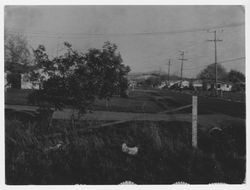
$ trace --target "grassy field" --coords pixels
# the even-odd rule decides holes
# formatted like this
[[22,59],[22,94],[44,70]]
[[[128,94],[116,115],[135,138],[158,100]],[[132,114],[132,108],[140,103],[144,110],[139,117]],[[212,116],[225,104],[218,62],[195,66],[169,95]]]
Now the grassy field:
[[[163,111],[163,107],[154,102],[146,93],[135,92],[131,92],[129,98],[120,98],[122,97],[115,96],[111,99],[108,107],[106,107],[105,102],[106,104],[105,100],[96,99],[94,103],[93,109],[95,110],[110,111],[122,112],[147,113],[155,113],[161,111]],[[5,94],[5,104],[14,105],[29,105],[27,98],[31,90],[22,90],[8,89],[6,93]]]
[[148,99],[144,99],[132,98],[126,98],[114,97],[110,100],[110,104],[109,107],[106,107],[105,104],[105,100],[103,100],[97,99],[94,104],[94,110],[117,111],[115,112],[125,112],[144,113],[154,113],[159,112],[163,110],[161,106],[158,105],[154,102]]
[[[243,102],[243,103],[246,102],[246,97],[244,92],[232,92],[228,91],[230,92],[224,91],[226,92],[218,92],[218,98],[221,99],[230,101]],[[211,96],[212,92],[210,91],[196,91],[198,92],[191,91],[187,91],[187,93],[199,95],[198,96],[208,97]]]
[[[220,113],[228,115],[235,117],[238,117],[244,119],[246,118],[246,104],[241,102],[239,102],[229,101],[217,98],[199,96],[198,99],[198,114]],[[192,103],[192,95],[175,91],[165,90],[156,90],[150,93],[154,96],[166,97],[170,97],[181,106],[182,105],[187,105]]]
[[20,105],[29,105],[27,100],[28,96],[32,91],[33,90],[26,89],[28,90],[21,89],[23,90],[13,89],[7,89],[7,91],[5,93],[5,104]]
[[[129,98],[123,98],[115,96],[111,99],[109,107],[106,107],[105,100],[96,99],[93,108],[94,110],[107,111],[123,112],[144,113],[155,113],[187,105],[192,103],[192,98],[190,94],[183,93],[167,90],[162,90],[152,89],[150,90],[138,89],[134,91],[130,91]],[[205,114],[220,113],[228,115],[235,117],[239,117],[245,119],[246,108],[245,103],[228,101],[222,99],[216,98],[199,96],[198,101],[198,114]],[[13,105],[28,105],[27,97],[31,90],[17,90],[9,89],[5,94],[5,103]],[[178,112],[181,113],[191,113],[191,108]]]
[[[36,123],[32,123],[23,124],[18,121],[13,121],[6,120],[6,184],[118,184],[124,181],[129,180],[137,184],[172,184],[178,181],[181,181],[193,184],[206,184],[216,182],[221,182],[235,184],[242,184],[245,178],[245,143],[244,139],[245,131],[245,126],[238,123],[233,124],[224,129],[221,138],[217,138],[209,135],[199,130],[199,138],[198,142],[199,149],[196,150],[191,147],[191,124],[186,122],[132,122],[89,131],[82,133],[77,132],[69,123],[62,122],[54,123],[52,128],[48,129],[48,134],[52,134],[56,129],[61,131],[62,135],[59,137],[44,136],[43,130]],[[130,146],[137,146],[139,149],[138,154],[134,156],[123,153],[121,146],[123,142]],[[52,148],[59,144],[60,142],[61,146],[57,148]]]
[[[182,181],[193,184],[205,184],[219,182],[234,184],[242,184],[245,178],[246,162],[246,139],[245,116],[245,104],[236,102],[230,102],[212,98],[198,97],[198,112],[201,124],[205,118],[205,126],[198,125],[198,149],[193,149],[191,145],[191,123],[186,121],[132,121],[120,124],[107,126],[102,128],[85,130],[78,130],[104,123],[106,121],[94,120],[87,120],[76,124],[68,120],[55,120],[51,123],[42,117],[38,120],[28,121],[15,120],[13,112],[5,112],[6,116],[5,134],[6,184],[118,184],[124,181],[129,180],[139,184],[172,184],[178,181]],[[186,105],[191,104],[191,95],[165,90],[145,90],[131,91],[129,98],[114,97],[107,109],[103,100],[97,100],[94,106],[95,110],[102,110],[119,114],[130,114],[120,112],[131,112],[131,114],[148,113],[154,113]],[[5,104],[27,104],[26,97],[29,91],[9,92],[5,93]],[[140,150],[135,157],[122,152],[122,142],[130,146],[137,146]],[[214,122],[222,131],[214,134],[208,132]],[[192,113],[190,108],[179,112],[184,113]],[[223,121],[217,122],[214,116],[220,117]],[[175,117],[172,113],[168,117]]]

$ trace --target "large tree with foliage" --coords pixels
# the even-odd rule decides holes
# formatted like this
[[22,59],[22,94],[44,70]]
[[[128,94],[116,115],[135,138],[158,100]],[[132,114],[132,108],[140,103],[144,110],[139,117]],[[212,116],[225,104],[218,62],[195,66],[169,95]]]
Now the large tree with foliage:
[[69,43],[64,43],[67,49],[66,53],[51,60],[49,59],[45,49],[43,46],[39,46],[38,49],[34,50],[36,65],[40,68],[39,71],[32,71],[30,74],[30,78],[33,82],[38,80],[41,84],[41,88],[30,95],[30,100],[44,105],[52,106],[56,109],[61,109],[67,106],[69,106],[83,114],[87,109],[90,109],[96,97],[103,98],[111,98],[117,89],[125,88],[124,85],[124,81],[126,81],[126,76],[129,71],[129,68],[122,64],[121,54],[117,53],[116,54],[117,46],[106,41],[102,49],[90,49],[86,54],[74,50]]
[[230,71],[227,76],[227,80],[231,82],[232,84],[233,82],[233,86],[232,90],[235,91],[244,91],[245,89],[245,75],[242,73],[238,71],[234,70],[230,70]]
[[[202,79],[204,81],[213,81],[215,78],[215,64],[211,64],[209,65],[199,73],[197,77],[200,79]],[[217,79],[220,80],[225,80],[227,76],[227,74],[226,70],[221,64],[217,64]]]
[[5,72],[9,73],[8,74],[7,77],[7,81],[9,85],[13,88],[21,88],[21,73],[28,71],[29,67],[31,64],[31,54],[28,45],[27,39],[23,36],[19,35],[9,34],[5,31],[4,44],[4,53],[5,59],[4,57],[5,65]]
[[[84,60],[82,55],[76,51],[72,49],[70,44],[64,43],[67,48],[67,52],[63,55],[54,58],[50,60],[46,52],[45,47],[41,45],[34,51],[35,63],[38,69],[30,72],[30,80],[33,82],[38,82],[41,84],[39,90],[31,94],[30,99],[31,103],[36,103],[42,106],[46,105],[50,107],[52,106],[56,109],[62,109],[66,105],[70,105],[82,111],[85,109],[86,105],[84,104],[84,100],[86,100],[86,94],[89,92],[84,90],[81,86],[86,80],[81,79],[88,76],[83,73],[84,69],[82,69],[82,76],[79,75],[79,72],[74,71],[77,69],[79,70],[83,64]],[[86,88],[86,84],[84,87]]]
[[108,100],[116,93],[122,96],[125,94],[125,91],[128,87],[128,82],[126,76],[130,70],[130,68],[122,63],[122,59],[120,53],[117,52],[117,46],[109,42],[105,42],[102,49],[90,49],[85,55],[85,60],[86,64],[89,69],[91,74],[91,78],[92,82],[96,85],[97,94],[99,98]]
[[240,83],[245,82],[245,75],[242,73],[238,71],[234,70],[230,70],[230,71],[227,76],[228,81],[232,82],[233,83]]

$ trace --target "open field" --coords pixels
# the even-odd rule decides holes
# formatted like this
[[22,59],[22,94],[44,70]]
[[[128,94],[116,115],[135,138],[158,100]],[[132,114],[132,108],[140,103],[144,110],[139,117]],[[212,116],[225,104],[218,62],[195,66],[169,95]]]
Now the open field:
[[[229,101],[221,99],[209,97],[205,97],[199,96],[198,99],[198,114],[207,113],[205,112],[214,113],[220,113],[236,117],[239,117],[245,119],[246,115],[246,104],[241,102],[237,102]],[[167,90],[157,90],[153,91],[149,91],[153,96],[170,97],[175,100],[174,101],[179,103],[179,106],[191,104],[192,102],[192,95],[173,91]]]
[[[94,110],[107,111],[123,112],[144,113],[155,113],[174,108],[191,104],[192,99],[190,94],[188,94],[167,90],[155,90],[157,89],[149,90],[138,89],[134,91],[130,91],[129,98],[113,97],[110,102],[110,106],[108,107],[105,106],[105,100],[96,100],[94,104]],[[235,117],[245,118],[246,108],[245,103],[229,101],[217,98],[199,96],[198,101],[198,114],[205,114],[220,113],[228,115]],[[27,97],[30,91],[28,90],[10,90],[5,93],[5,104],[16,105],[28,105],[27,101]],[[190,113],[192,109],[186,109],[183,113]]]
[[[143,113],[121,112],[99,111],[93,111],[95,112],[84,114],[81,118],[81,120],[96,121],[120,121],[124,120],[131,121],[176,121],[191,122],[191,117],[192,119],[191,113],[166,114],[162,113]],[[202,127],[209,128],[214,127],[218,127],[224,123],[229,123],[235,121],[241,122],[245,123],[243,119],[223,114],[203,114],[198,116],[198,122]],[[6,109],[8,109],[12,117],[16,116],[16,117],[21,119],[22,115],[18,115],[19,112],[15,113],[10,111],[12,110],[20,111],[22,110],[31,111],[35,111],[37,107],[29,106],[22,106],[10,105],[6,105]],[[56,120],[70,120],[72,112],[70,109],[66,109],[62,111],[55,111],[52,117]]]
[[[199,129],[199,139],[198,143],[199,149],[196,150],[191,148],[191,130],[190,123],[177,121],[167,122],[157,122],[139,121],[121,124],[91,131],[83,133],[79,133],[70,127],[70,123],[60,122],[53,125],[53,128],[60,128],[62,132],[62,137],[45,137],[36,125],[36,123],[23,125],[19,122],[14,120],[6,120],[6,184],[13,184],[112,184],[118,184],[124,181],[129,180],[137,184],[172,184],[178,181],[194,184],[205,184],[217,182],[221,182],[235,184],[239,184],[243,182],[245,178],[245,138],[244,140],[245,130],[244,123],[232,123],[223,128],[222,138],[217,139],[208,135],[209,134]],[[138,154],[134,156],[123,153],[121,146],[123,142],[130,146],[137,146],[139,150]],[[59,148],[53,148],[60,144]]]
[[[105,100],[96,99],[95,104],[94,102],[93,109],[95,110],[110,111],[123,112],[148,113],[152,113],[156,112],[163,111],[163,108],[153,101],[147,94],[143,93],[139,93],[133,92],[129,98],[123,98],[116,96],[113,97],[110,101],[110,105],[106,108],[105,101]],[[8,89],[5,93],[5,104],[12,105],[30,105],[27,100],[28,96],[31,91],[32,90],[22,90]]]
[[33,90],[27,90],[21,89],[23,90],[13,89],[7,89],[7,91],[5,91],[5,104],[20,105],[29,105],[27,100],[28,96],[32,91]]
[[[242,184],[245,178],[246,149],[245,104],[237,102],[231,102],[213,98],[198,97],[198,149],[194,149],[191,145],[191,108],[189,108],[172,113],[165,114],[161,112],[173,109],[191,104],[191,95],[167,90],[137,90],[130,92],[129,99],[116,97],[111,100],[110,107],[106,108],[105,101],[97,100],[93,112],[83,115],[80,122],[73,124],[70,119],[72,113],[70,109],[54,112],[51,126],[44,122],[24,120],[24,116],[15,114],[21,111],[35,112],[37,107],[27,105],[24,95],[28,93],[18,93],[18,97],[6,95],[6,103],[11,103],[5,105],[6,113],[6,133],[6,184],[118,184],[124,181],[129,180],[137,184],[172,184],[178,181],[182,181],[192,184],[205,184],[219,182],[234,184]],[[133,156],[122,152],[122,142],[132,147],[136,145],[139,149],[138,155]],[[210,133],[210,128],[218,127],[222,130],[217,134]],[[127,121],[122,123],[102,125],[113,121]],[[18,103],[24,105],[14,105]]]
[[126,98],[114,97],[110,100],[110,104],[107,108],[105,105],[105,100],[103,100],[97,99],[94,104],[94,110],[101,110],[110,111],[121,112],[125,112],[144,113],[142,112],[149,113],[155,113],[163,110],[161,106],[158,105],[154,102],[148,99],[145,100],[136,98]]

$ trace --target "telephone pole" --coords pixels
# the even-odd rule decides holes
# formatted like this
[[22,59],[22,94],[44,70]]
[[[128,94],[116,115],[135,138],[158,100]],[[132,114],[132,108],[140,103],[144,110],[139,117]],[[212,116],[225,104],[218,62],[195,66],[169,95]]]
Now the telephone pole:
[[169,58],[168,67],[168,86],[170,82],[170,72],[171,60]]
[[186,59],[184,59],[184,51],[180,51],[181,58],[178,60],[181,60],[181,79],[180,88],[182,86],[183,76],[183,62],[188,60]]
[[215,66],[215,80],[214,78],[215,82],[214,86],[216,95],[217,95],[217,42],[221,42],[223,40],[217,39],[217,32],[215,29],[214,31],[210,31],[210,33],[214,33],[214,38],[213,40],[209,40],[207,41],[214,42],[215,52],[215,64],[214,62]]

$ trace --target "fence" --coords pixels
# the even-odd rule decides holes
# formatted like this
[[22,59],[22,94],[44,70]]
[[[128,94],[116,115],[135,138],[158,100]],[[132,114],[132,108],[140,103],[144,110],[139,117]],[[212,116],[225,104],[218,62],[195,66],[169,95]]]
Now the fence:
[[[197,98],[198,100],[197,96],[193,96],[192,99],[192,104],[183,106],[169,110],[168,110],[156,113],[159,114],[169,114],[186,109],[192,107],[192,119],[191,117],[192,125],[192,146],[196,148],[197,146],[197,103],[198,105]],[[110,126],[124,123],[129,122],[135,120],[143,119],[144,115],[139,115],[141,116],[137,116],[131,117],[127,119],[109,122],[107,123],[99,124],[92,126],[80,129],[75,129],[76,131],[81,133],[85,133],[89,132],[89,130],[97,129]],[[54,134],[44,135],[40,138],[60,138],[65,135],[60,133],[52,133]],[[25,106],[25,109],[33,109],[29,106]],[[13,108],[11,106],[7,106],[11,108]],[[14,108],[14,106],[13,109],[17,109],[18,108]],[[20,107],[19,110],[22,110]]]
[[[198,145],[197,138],[197,133],[198,111],[198,100],[197,96],[193,96],[192,99],[192,103],[193,104],[187,105],[170,110],[168,110],[161,112],[156,113],[159,114],[163,114],[161,113],[168,114],[173,113],[178,111],[186,109],[192,107],[192,119],[191,117],[192,123],[192,146],[195,148],[197,148],[197,143]],[[84,133],[87,133],[95,129],[100,129],[106,127],[124,123],[129,122],[134,120],[138,120],[138,119],[143,116],[137,116],[124,120],[114,121],[102,124],[100,124],[81,129],[77,129],[75,130],[81,134]],[[59,138],[63,136],[61,133],[56,133],[49,135],[44,136],[46,137],[44,138]]]

